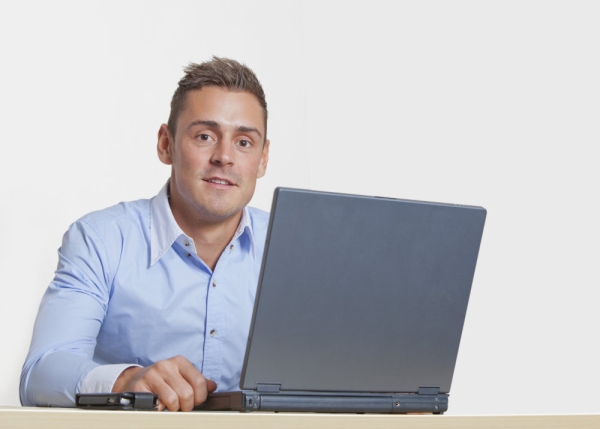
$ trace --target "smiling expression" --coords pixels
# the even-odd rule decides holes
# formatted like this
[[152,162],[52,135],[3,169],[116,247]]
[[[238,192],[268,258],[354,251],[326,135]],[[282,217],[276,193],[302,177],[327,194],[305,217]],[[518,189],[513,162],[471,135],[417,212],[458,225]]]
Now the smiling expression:
[[265,139],[265,128],[263,111],[256,97],[252,93],[213,86],[209,86],[187,93],[185,107],[178,116],[175,137],[170,134],[164,123],[159,131],[158,154],[162,162],[172,166],[170,186],[170,201],[173,214],[178,222],[191,223],[217,223],[225,221],[239,222],[242,209],[248,204],[255,190],[256,180],[265,174],[268,159],[269,141]]

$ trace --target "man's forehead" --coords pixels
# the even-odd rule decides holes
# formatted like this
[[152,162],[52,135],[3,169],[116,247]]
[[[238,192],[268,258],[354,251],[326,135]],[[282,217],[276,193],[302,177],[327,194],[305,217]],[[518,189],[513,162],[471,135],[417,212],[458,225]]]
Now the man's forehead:
[[[220,123],[218,118],[208,117],[199,118],[194,116],[196,109],[206,110],[208,114],[217,112],[222,113],[221,109],[229,109],[239,115],[243,116],[243,121],[249,123],[240,123],[235,125],[241,127],[257,128],[262,136],[266,126],[265,113],[256,95],[249,91],[243,90],[233,89],[226,87],[212,85],[197,89],[191,90],[186,93],[178,123],[183,119],[187,124],[178,124],[188,127],[194,122],[200,121]],[[230,97],[230,95],[239,95],[242,97]]]
[[198,89],[194,89],[186,92],[185,97],[185,101],[188,102],[192,98],[200,98],[209,97],[218,99],[220,98],[219,93],[223,96],[230,94],[237,95],[248,96],[255,102],[258,109],[262,110],[262,107],[258,98],[255,94],[247,90],[241,89],[230,88],[225,86],[209,85]]

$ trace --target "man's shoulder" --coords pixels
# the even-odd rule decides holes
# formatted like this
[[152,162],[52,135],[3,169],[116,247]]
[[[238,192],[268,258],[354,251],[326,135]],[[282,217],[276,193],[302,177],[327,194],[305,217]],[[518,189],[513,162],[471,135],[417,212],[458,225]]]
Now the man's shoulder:
[[107,208],[88,213],[71,224],[63,237],[61,252],[72,257],[89,258],[93,254],[106,261],[114,272],[119,264],[117,260],[125,247],[129,249],[140,249],[148,243],[150,227],[149,214],[150,200],[138,200],[129,202],[123,202]]
[[75,223],[82,223],[90,226],[95,229],[99,230],[107,228],[131,226],[144,224],[149,221],[150,215],[150,199],[140,199],[140,200],[121,202],[109,207],[91,212],[78,219]]

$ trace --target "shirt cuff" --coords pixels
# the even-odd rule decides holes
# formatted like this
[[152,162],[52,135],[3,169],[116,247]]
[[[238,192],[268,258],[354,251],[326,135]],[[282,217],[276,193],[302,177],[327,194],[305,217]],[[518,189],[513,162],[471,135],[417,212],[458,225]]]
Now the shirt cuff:
[[112,364],[110,365],[102,365],[95,368],[86,375],[81,385],[79,393],[110,393],[116,380],[125,369],[132,367],[140,367],[140,365],[132,364]]

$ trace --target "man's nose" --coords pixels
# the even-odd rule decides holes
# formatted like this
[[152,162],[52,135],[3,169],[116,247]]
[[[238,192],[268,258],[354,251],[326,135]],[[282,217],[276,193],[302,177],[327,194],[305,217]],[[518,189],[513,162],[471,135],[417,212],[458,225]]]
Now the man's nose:
[[219,141],[215,144],[213,152],[211,158],[212,163],[224,165],[228,165],[233,163],[234,152],[233,143],[229,140],[224,139]]

